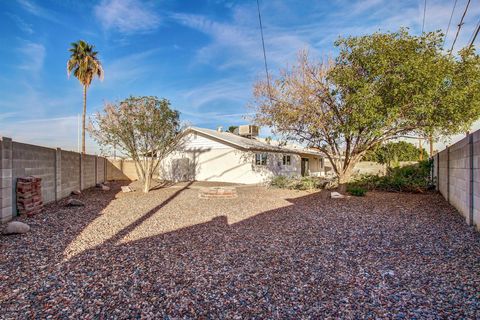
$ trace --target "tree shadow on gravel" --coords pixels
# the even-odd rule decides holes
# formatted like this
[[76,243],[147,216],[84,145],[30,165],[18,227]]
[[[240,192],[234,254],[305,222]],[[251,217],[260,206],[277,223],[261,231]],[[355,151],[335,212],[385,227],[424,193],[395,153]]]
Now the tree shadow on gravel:
[[[438,195],[414,195],[374,193],[364,198],[322,199],[320,194],[316,193],[288,200],[292,205],[263,212],[235,223],[229,223],[229,213],[215,217],[207,222],[128,242],[119,241],[154,214],[152,210],[119,232],[109,241],[84,251],[48,271],[48,276],[17,299],[27,306],[31,317],[54,315],[58,317],[165,318],[381,318],[404,317],[408,318],[451,317],[478,318],[480,312],[478,275],[480,271],[480,236],[465,225],[461,217]],[[8,310],[8,316],[23,315],[13,304]],[[177,197],[182,188],[169,197],[156,211]]]

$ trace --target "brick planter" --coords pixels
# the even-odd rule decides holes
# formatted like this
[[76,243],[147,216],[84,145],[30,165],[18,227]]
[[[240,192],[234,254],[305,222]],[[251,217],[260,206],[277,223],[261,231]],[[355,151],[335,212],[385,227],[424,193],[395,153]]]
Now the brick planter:
[[202,199],[228,199],[237,198],[237,193],[235,187],[211,187],[209,188],[201,188],[199,191],[199,198]]

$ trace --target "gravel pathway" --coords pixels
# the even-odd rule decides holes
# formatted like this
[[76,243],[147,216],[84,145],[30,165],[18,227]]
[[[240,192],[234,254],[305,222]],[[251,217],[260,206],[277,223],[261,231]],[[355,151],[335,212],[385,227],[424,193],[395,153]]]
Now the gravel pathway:
[[27,235],[0,236],[0,318],[127,318],[223,318],[234,319],[257,318],[433,318],[480,318],[480,234],[465,224],[462,217],[437,194],[419,195],[387,193],[370,193],[364,198],[326,199],[321,194],[254,187],[237,188],[237,199],[198,199],[198,188],[161,188],[146,195],[139,193],[119,193],[120,184],[112,184],[112,191],[88,190],[77,198],[87,203],[84,208],[68,208],[64,206],[67,199],[47,206],[46,212],[32,218],[19,218],[33,228]]

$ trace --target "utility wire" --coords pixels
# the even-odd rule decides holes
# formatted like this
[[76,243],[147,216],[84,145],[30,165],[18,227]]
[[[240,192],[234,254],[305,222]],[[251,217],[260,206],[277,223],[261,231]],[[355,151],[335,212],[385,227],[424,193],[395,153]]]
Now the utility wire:
[[259,22],[261,35],[262,44],[264,59],[264,63],[267,81],[268,83],[269,93],[270,95],[270,78],[268,69],[267,58],[266,54],[264,38],[262,21],[261,16],[259,1],[260,0],[257,0],[257,6]]
[[422,35],[424,32],[425,22],[426,12],[427,0],[424,0],[424,10],[423,15],[422,30]]
[[449,21],[444,38],[443,44],[442,45],[442,49],[444,46],[447,38],[447,34],[448,35],[451,23],[454,13],[457,3],[458,0],[455,0],[454,4],[450,17]]
[[457,39],[460,31],[464,23],[463,22],[465,16],[468,10],[469,5],[471,1],[472,0],[468,0],[468,1],[465,8],[464,12],[462,16],[459,24],[458,25],[457,31],[453,42],[449,53],[451,54],[452,52]]
[[470,38],[470,43],[469,47],[470,49],[473,45],[480,30],[480,19],[479,22],[477,24],[476,29],[472,35],[471,40]]

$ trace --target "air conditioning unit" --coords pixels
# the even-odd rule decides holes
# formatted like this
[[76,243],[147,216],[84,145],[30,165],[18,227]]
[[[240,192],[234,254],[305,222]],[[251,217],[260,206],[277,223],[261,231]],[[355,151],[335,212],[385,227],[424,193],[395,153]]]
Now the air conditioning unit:
[[257,137],[259,134],[259,127],[254,125],[242,125],[240,126],[239,127],[239,134],[240,136],[249,137]]

